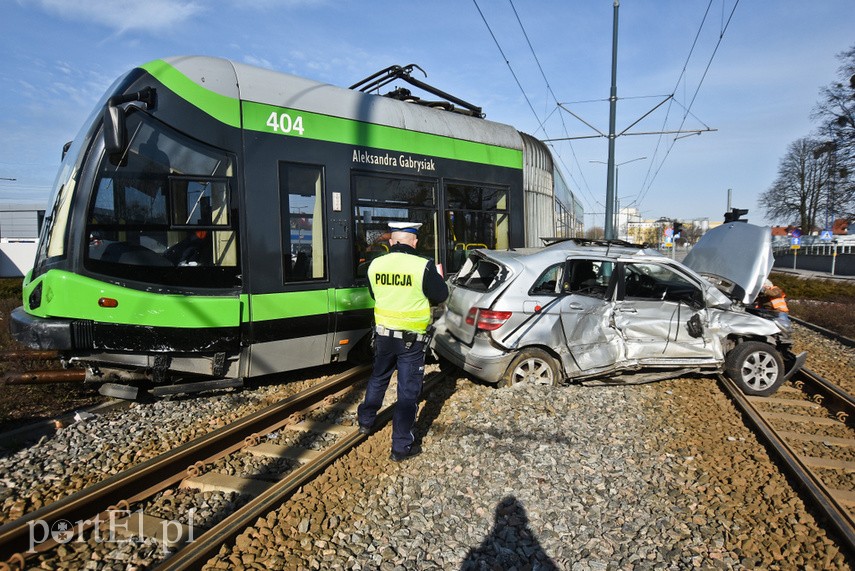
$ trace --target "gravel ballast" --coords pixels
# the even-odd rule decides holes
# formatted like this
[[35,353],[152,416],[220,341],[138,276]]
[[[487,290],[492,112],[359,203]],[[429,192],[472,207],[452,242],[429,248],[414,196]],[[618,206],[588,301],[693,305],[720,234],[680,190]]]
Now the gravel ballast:
[[692,568],[847,569],[849,564],[760,446],[713,379],[692,378],[631,387],[517,387],[496,390],[461,379],[449,383],[426,403],[419,420],[425,452],[401,465],[387,460],[390,428],[384,429],[277,510],[238,538],[234,546],[224,547],[207,568],[264,567],[331,569],[680,569]]
[[[574,569],[850,569],[852,564],[760,445],[713,378],[694,377],[633,386],[513,387],[499,390],[456,375],[428,397],[419,414],[417,432],[425,452],[400,464],[389,461],[391,427],[381,429],[279,508],[260,519],[206,565],[207,569]],[[270,402],[280,389],[272,388],[162,401],[77,423],[30,447],[0,459],[0,503],[6,521],[152,456]],[[142,569],[162,557],[163,550],[146,539],[134,553],[131,545],[101,546],[88,556],[86,544],[70,544],[59,557],[35,563],[45,568]],[[807,365],[828,378],[852,378],[852,352],[797,327],[798,349],[812,352]],[[205,498],[215,512],[224,504],[240,505],[238,498]],[[154,502],[158,506],[185,505],[174,498],[193,495],[183,492]],[[266,467],[253,465],[247,468],[257,473]]]

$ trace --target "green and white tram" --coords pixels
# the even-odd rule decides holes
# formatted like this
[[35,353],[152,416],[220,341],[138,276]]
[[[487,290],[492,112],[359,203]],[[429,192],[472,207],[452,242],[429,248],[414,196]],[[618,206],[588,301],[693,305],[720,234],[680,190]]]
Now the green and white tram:
[[470,112],[461,113],[326,84],[216,58],[178,57],[146,63],[116,80],[65,152],[42,233],[34,266],[24,281],[23,305],[11,314],[12,335],[29,347],[58,350],[67,361],[87,367],[87,379],[105,383],[106,393],[132,397],[143,386],[166,392],[241,384],[245,379],[342,360],[365,340],[371,328],[372,302],[362,277],[367,261],[386,250],[387,221],[408,220],[423,223],[418,247],[450,273],[457,270],[471,247],[506,248],[536,244],[538,237],[573,232],[554,226],[568,207],[556,199],[556,188],[565,190],[547,148],[534,138]]

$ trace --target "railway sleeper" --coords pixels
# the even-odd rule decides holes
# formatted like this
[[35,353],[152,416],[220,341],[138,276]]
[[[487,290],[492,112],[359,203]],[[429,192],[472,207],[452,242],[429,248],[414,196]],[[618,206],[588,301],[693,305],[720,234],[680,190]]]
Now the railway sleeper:
[[217,492],[234,493],[257,497],[271,486],[272,482],[249,478],[245,478],[216,472],[207,472],[207,473],[185,479],[179,487],[183,489],[191,488],[196,489],[202,492]]
[[134,538],[153,539],[157,540],[158,544],[167,548],[172,548],[180,546],[192,540],[194,531],[192,527],[173,520],[168,520],[137,511],[124,518],[117,519],[113,525],[113,529],[118,536],[129,539]]

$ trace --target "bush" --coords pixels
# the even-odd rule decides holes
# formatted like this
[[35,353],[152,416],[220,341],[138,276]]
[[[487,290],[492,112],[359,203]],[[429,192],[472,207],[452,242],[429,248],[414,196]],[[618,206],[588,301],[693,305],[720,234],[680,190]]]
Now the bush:
[[0,278],[0,299],[13,298],[20,302],[22,294],[22,286],[23,280],[20,278]]
[[791,315],[851,338],[855,338],[855,282],[809,277],[773,272],[770,278],[773,283],[782,288],[786,295]]

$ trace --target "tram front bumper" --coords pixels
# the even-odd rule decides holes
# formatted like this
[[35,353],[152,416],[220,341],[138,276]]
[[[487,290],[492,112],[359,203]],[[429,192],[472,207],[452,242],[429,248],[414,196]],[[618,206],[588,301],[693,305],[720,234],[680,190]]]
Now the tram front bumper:
[[65,351],[73,348],[71,320],[59,319],[47,319],[33,316],[24,311],[23,307],[19,306],[10,313],[10,333],[15,340],[27,347],[34,349]]

